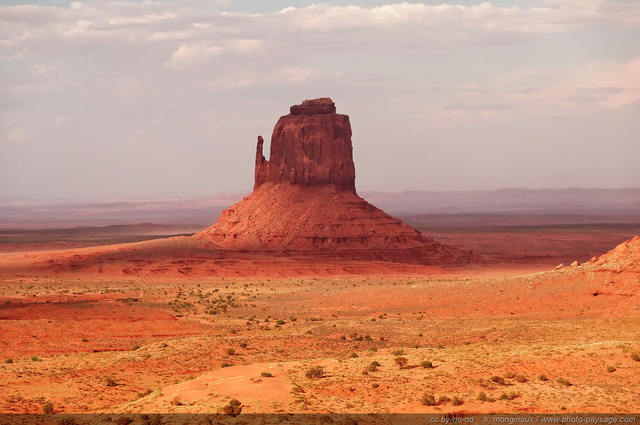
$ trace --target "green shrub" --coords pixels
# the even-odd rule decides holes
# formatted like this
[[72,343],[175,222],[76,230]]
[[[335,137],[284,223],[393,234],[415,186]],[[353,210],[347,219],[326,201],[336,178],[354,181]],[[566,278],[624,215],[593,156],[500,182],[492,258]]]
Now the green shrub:
[[451,400],[451,404],[454,406],[458,406],[463,404],[463,400],[461,399],[457,396],[453,396]]
[[420,364],[421,367],[427,369],[433,368],[433,365],[431,361],[425,361],[427,360],[423,361]]
[[233,348],[228,348],[226,349],[226,353],[228,356],[232,356],[236,354],[235,349]]
[[224,362],[221,364],[221,368],[224,368],[233,366],[233,364],[231,363]]
[[606,371],[609,373],[615,372],[616,370],[617,369],[613,366],[609,365],[608,367],[607,365]]
[[261,375],[263,377],[273,377],[273,375],[269,372],[262,372]]
[[5,360],[5,363],[10,364],[14,363],[13,359],[11,358],[9,358]]
[[487,395],[483,392],[479,392],[477,398],[479,401],[487,401]]
[[633,353],[632,353],[630,357],[631,357],[632,360],[636,361],[640,361],[640,354],[636,352],[635,352]]
[[547,381],[549,380],[547,376],[543,374],[539,375],[538,379],[542,381]]
[[104,378],[105,384],[106,386],[110,387],[114,387],[118,385],[116,380],[112,377],[108,376]]

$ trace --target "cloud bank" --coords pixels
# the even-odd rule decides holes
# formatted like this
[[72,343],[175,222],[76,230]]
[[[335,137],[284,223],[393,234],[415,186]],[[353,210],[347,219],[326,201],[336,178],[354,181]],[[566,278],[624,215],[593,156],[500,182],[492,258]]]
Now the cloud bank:
[[278,116],[305,97],[332,96],[340,111],[352,116],[359,186],[369,190],[437,189],[481,189],[507,186],[544,187],[592,186],[601,187],[639,186],[640,175],[629,158],[638,155],[640,76],[640,6],[635,2],[595,0],[527,2],[528,7],[504,7],[490,2],[450,4],[392,3],[371,7],[317,4],[258,13],[237,12],[232,1],[87,1],[50,6],[19,4],[0,7],[0,108],[0,197],[194,196],[243,191],[251,186],[253,140],[258,134],[269,135]]

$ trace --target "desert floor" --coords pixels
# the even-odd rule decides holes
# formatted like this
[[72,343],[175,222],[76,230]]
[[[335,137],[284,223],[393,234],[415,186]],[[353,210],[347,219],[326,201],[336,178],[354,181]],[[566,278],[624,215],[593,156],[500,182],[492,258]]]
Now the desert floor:
[[[55,248],[70,248],[141,239],[138,235],[118,235],[91,241],[76,235],[67,240],[59,235],[5,233],[0,258],[0,413],[41,413],[47,405],[56,413],[206,413],[219,411],[233,399],[241,400],[244,413],[322,413],[581,412],[622,413],[639,411],[640,343],[639,274],[568,265],[573,261],[585,262],[639,233],[640,225],[619,225],[468,227],[428,229],[424,232],[440,241],[473,251],[479,260],[467,266],[380,274],[374,272],[333,275],[269,275],[268,264],[259,276],[141,276],[113,273],[102,275],[70,271],[35,274],[3,272],[11,262],[29,255],[48,255]],[[321,366],[321,376],[313,377],[311,371]],[[436,405],[425,405],[432,395]]]

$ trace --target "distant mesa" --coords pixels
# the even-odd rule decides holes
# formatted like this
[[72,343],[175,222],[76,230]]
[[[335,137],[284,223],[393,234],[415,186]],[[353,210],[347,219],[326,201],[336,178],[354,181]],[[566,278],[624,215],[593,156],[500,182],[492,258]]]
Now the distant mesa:
[[253,193],[223,212],[216,224],[193,236],[224,249],[244,251],[263,251],[275,254],[324,256],[360,260],[377,260],[421,264],[453,264],[469,262],[470,255],[455,248],[446,246],[424,236],[418,231],[370,204],[356,194],[350,120],[347,115],[337,114],[334,102],[329,97],[305,101],[290,108],[290,113],[278,119],[272,134],[268,160],[263,153],[264,139],[258,136],[255,164],[255,183]]

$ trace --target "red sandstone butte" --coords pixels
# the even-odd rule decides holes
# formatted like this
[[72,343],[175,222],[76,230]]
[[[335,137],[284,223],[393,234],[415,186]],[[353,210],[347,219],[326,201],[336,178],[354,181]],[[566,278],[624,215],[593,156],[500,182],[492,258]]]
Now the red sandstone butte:
[[469,261],[470,255],[455,248],[446,246],[424,236],[418,231],[370,204],[355,193],[355,170],[352,153],[351,128],[348,115],[336,114],[335,103],[329,98],[306,100],[300,105],[291,106],[290,114],[281,117],[276,124],[271,139],[269,160],[263,156],[263,138],[258,136],[256,157],[254,190],[252,194],[223,212],[217,223],[193,237],[208,241],[220,248],[244,251],[258,251],[278,255],[310,255],[316,257],[332,257],[370,261],[375,260],[431,265],[465,263]]

